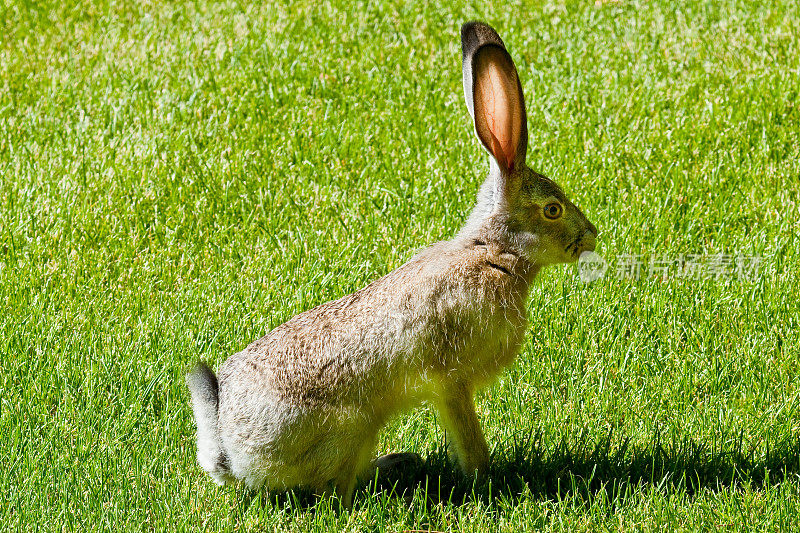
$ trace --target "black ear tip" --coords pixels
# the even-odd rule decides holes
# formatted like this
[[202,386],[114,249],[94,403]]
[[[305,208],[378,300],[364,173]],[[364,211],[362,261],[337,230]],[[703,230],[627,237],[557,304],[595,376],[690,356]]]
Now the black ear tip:
[[461,28],[461,32],[462,38],[466,35],[471,33],[480,34],[488,34],[492,35],[496,37],[498,36],[497,32],[489,25],[481,21],[473,20],[464,23]]
[[464,23],[461,27],[461,31],[460,31],[462,42],[469,38],[469,36],[475,33],[476,27],[482,25],[486,25],[479,21],[469,21]]
[[491,43],[506,48],[498,33],[492,27],[485,23],[480,21],[468,21],[461,26],[461,36],[462,52],[465,56],[475,52],[482,45]]

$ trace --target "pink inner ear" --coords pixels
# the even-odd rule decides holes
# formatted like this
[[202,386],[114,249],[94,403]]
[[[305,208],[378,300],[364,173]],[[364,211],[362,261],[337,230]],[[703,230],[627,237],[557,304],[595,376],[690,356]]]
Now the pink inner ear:
[[476,57],[475,112],[475,119],[478,133],[498,162],[508,170],[512,169],[519,144],[521,130],[520,126],[521,118],[516,72],[514,68],[499,50],[492,48],[485,50]]

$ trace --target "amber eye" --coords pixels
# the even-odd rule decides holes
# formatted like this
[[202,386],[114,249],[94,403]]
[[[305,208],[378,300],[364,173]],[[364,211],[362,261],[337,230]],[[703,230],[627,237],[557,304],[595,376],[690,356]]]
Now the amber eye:
[[562,214],[563,208],[559,203],[550,203],[544,207],[544,215],[549,219],[555,219],[559,218]]

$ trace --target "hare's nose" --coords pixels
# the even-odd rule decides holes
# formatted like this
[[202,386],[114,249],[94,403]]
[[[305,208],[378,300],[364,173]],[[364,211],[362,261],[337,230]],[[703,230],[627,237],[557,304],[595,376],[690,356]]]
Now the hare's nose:
[[592,223],[587,220],[588,225],[588,229],[587,231],[592,233],[594,237],[596,237],[598,233],[598,232],[596,228]]

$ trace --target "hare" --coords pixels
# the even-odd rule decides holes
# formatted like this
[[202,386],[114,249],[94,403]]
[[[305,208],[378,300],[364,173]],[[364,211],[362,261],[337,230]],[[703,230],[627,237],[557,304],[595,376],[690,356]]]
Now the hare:
[[461,28],[464,97],[478,138],[490,155],[490,171],[478,194],[476,204],[465,225],[452,240],[432,245],[392,272],[356,292],[297,315],[226,360],[215,374],[202,362],[186,376],[196,421],[199,464],[220,484],[237,480],[251,487],[281,490],[302,486],[321,493],[334,490],[350,507],[357,478],[368,471],[379,431],[392,416],[427,400],[437,409],[458,465],[467,475],[485,475],[490,454],[474,408],[474,392],[494,379],[519,354],[527,326],[527,298],[532,280],[545,265],[574,262],[582,252],[594,250],[597,230],[555,183],[526,166],[528,132],[523,94],[516,68],[500,37],[489,25],[470,21]]

